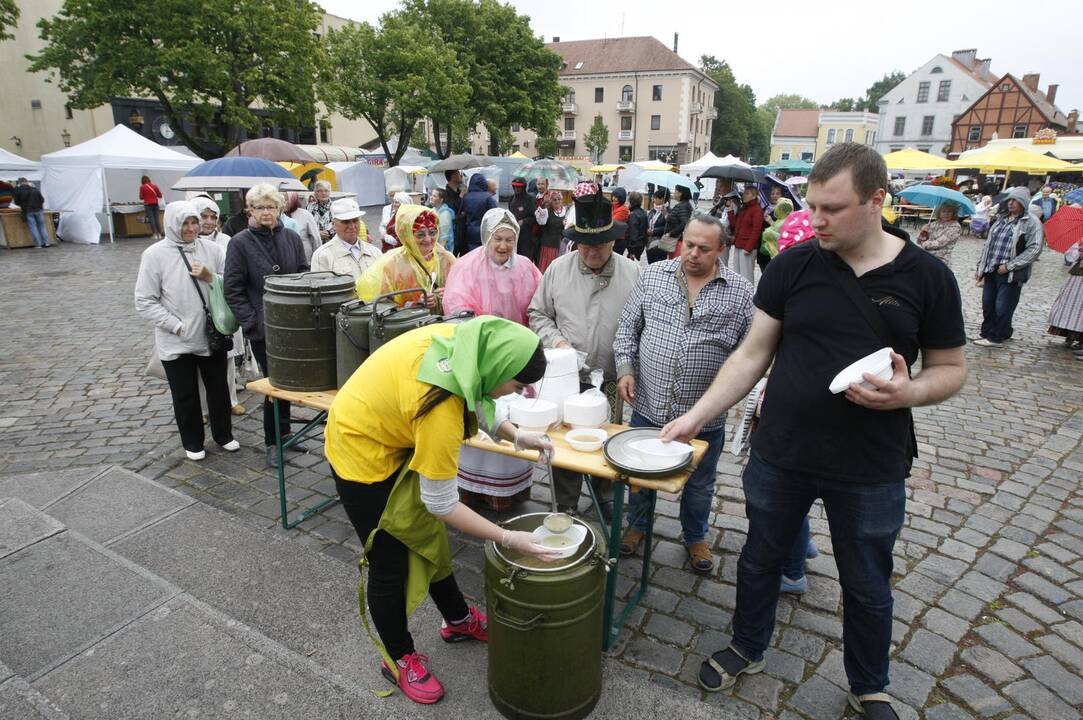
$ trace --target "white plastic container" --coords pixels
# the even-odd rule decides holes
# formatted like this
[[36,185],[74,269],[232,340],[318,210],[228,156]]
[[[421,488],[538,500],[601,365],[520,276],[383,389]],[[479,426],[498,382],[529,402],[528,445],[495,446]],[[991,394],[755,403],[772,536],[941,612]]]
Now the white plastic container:
[[587,536],[587,527],[574,522],[567,530],[561,533],[553,533],[544,526],[539,526],[533,533],[535,543],[543,546],[557,558],[566,558],[574,554]]
[[593,452],[599,450],[608,438],[608,434],[604,429],[590,428],[569,430],[565,435],[565,439],[572,448],[578,451],[585,452]]
[[597,428],[605,424],[609,415],[609,403],[604,395],[597,392],[588,391],[565,399],[563,409],[563,421],[573,428]]
[[511,404],[509,410],[509,420],[523,430],[531,431],[544,432],[559,421],[559,410],[556,404],[547,400],[522,398]]
[[883,380],[890,380],[893,374],[891,355],[892,349],[885,347],[853,363],[837,374],[830,384],[829,389],[832,394],[838,394],[847,390],[851,384],[856,384],[873,391],[876,387],[863,379],[863,374],[868,373],[874,375]]
[[645,470],[660,470],[674,466],[693,452],[693,446],[679,442],[664,442],[660,439],[652,438],[629,443],[629,449],[637,453]]

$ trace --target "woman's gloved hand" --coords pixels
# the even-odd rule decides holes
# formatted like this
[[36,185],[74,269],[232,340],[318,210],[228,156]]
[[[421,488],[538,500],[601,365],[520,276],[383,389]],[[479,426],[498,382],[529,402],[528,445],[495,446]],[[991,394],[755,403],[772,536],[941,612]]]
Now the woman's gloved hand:
[[515,446],[516,450],[531,449],[539,451],[539,461],[547,464],[551,462],[554,450],[552,442],[548,435],[538,432],[516,430]]
[[500,542],[502,547],[526,554],[535,556],[545,561],[559,560],[559,554],[554,552],[550,549],[536,543],[534,534],[528,532],[507,530],[503,532]]

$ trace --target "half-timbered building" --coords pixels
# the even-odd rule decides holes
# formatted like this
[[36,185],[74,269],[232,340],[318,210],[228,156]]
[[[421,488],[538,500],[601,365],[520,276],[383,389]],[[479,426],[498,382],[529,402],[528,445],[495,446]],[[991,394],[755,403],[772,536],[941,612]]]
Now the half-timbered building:
[[1041,129],[1066,130],[1069,119],[1054,105],[1058,85],[1050,85],[1045,93],[1041,93],[1038,88],[1040,75],[1036,73],[1026,74],[1020,79],[1008,73],[992,84],[991,88],[953,121],[949,157],[956,157],[965,150],[983,147],[992,139],[1023,138],[1033,137]]

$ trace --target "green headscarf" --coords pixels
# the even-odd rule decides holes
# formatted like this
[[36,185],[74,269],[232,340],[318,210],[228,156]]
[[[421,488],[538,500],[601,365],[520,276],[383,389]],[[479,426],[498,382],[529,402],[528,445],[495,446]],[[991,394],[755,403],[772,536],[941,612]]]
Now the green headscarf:
[[423,356],[417,379],[445,389],[466,400],[468,409],[473,410],[480,402],[489,427],[495,420],[495,405],[488,393],[523,370],[539,345],[539,337],[527,328],[515,322],[492,316],[480,316],[458,326],[450,337],[433,336],[431,348]]

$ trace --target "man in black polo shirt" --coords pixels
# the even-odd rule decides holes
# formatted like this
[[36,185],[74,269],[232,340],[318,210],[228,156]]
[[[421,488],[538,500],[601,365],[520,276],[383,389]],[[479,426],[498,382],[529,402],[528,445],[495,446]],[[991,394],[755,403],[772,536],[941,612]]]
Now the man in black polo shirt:
[[[827,514],[844,601],[844,663],[850,687],[850,705],[873,720],[897,718],[886,693],[892,618],[892,549],[905,516],[904,483],[916,453],[909,408],[943,402],[965,384],[964,332],[958,283],[947,266],[913,244],[881,229],[880,216],[886,192],[886,166],[873,148],[853,143],[837,144],[816,163],[809,179],[807,199],[818,240],[791,248],[775,257],[763,274],[754,299],[756,309],[750,333],[718,373],[710,389],[690,411],[663,428],[663,438],[686,440],[745,396],[773,363],[761,417],[743,479],[749,530],[739,561],[732,644],[702,662],[699,683],[710,692],[732,687],[740,675],[759,672],[773,630],[782,567],[813,501],[821,498]],[[873,390],[852,384],[844,394],[832,395],[827,387],[840,369],[890,343],[894,375],[887,382],[865,374]],[[921,371],[909,376],[920,351]]]

